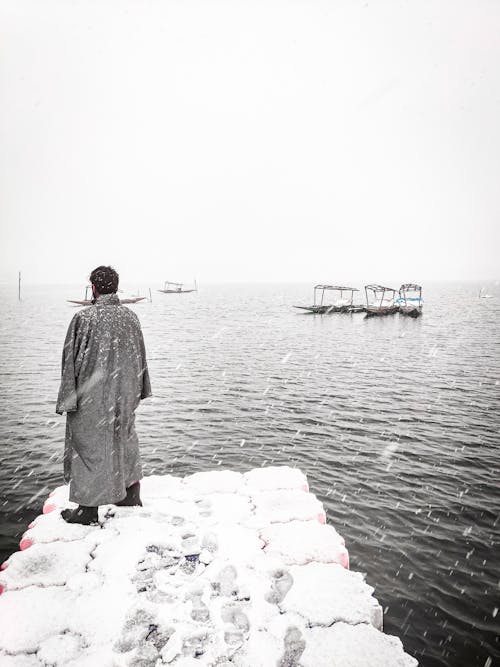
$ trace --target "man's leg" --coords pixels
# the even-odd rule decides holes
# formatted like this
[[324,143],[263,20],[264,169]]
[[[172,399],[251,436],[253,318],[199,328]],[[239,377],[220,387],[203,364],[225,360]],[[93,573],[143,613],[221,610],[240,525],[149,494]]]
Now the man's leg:
[[115,502],[116,506],[142,506],[142,502],[140,498],[140,482],[137,482],[126,488],[126,497],[120,501],[116,503]]
[[85,525],[98,524],[98,507],[92,507],[79,505],[75,510],[68,509],[62,510],[61,515],[64,520],[69,523],[75,523]]

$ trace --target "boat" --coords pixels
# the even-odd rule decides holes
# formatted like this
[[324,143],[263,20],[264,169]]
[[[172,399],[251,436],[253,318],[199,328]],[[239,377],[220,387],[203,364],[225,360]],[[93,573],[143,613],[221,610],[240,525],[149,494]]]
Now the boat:
[[[87,285],[85,289],[85,295],[84,299],[80,300],[67,300],[67,302],[78,306],[89,306],[93,304],[95,300],[88,298],[89,294],[92,295],[92,285]],[[134,297],[130,298],[120,299],[120,304],[132,304],[146,299],[146,297]]]
[[170,281],[165,281],[163,289],[158,290],[158,292],[165,293],[177,293],[175,294],[184,293],[197,292],[197,284],[195,279],[193,288],[184,289],[184,283],[178,283]]
[[478,294],[479,298],[487,299],[492,298],[493,298],[493,295],[487,294],[488,293],[484,294],[483,292],[484,288],[483,286],[480,290],[479,295]]
[[[351,312],[360,312],[364,311],[364,305],[356,305],[353,303],[354,293],[359,291],[357,288],[351,287],[319,284],[314,286],[314,292],[313,305],[307,306],[293,306],[296,308],[304,310],[310,313],[321,314],[340,312],[344,313]],[[325,304],[325,292],[339,292],[338,297],[329,304]]]
[[395,296],[397,292],[395,289],[375,284],[365,285],[365,291],[367,304],[366,309],[366,317],[377,316],[383,316],[397,313],[400,307],[395,302]]
[[396,301],[396,303],[399,307],[400,314],[416,318],[422,314],[423,303],[421,286],[417,284],[402,284],[399,290],[399,297]]

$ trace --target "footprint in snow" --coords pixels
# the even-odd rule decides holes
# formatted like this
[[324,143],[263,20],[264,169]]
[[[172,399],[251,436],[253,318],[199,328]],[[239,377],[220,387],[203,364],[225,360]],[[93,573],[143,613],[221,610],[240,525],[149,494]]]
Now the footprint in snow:
[[271,589],[265,597],[266,601],[272,604],[280,604],[283,600],[293,584],[293,579],[288,570],[280,568],[276,570],[272,573]]

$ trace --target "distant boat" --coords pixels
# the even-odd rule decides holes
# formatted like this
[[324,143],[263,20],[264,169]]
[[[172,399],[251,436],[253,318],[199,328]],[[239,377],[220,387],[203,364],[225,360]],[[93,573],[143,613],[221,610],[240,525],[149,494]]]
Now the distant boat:
[[197,285],[195,279],[193,288],[184,289],[184,283],[178,283],[170,281],[165,281],[163,289],[158,290],[159,292],[164,293],[177,293],[175,294],[184,293],[188,293],[197,291]]
[[[353,303],[354,293],[360,291],[356,288],[352,287],[318,284],[314,288],[313,305],[307,306],[298,305],[293,307],[304,310],[310,313],[321,314],[333,313],[364,312],[364,305],[356,305]],[[324,304],[325,292],[339,292],[338,296],[329,304]]]
[[402,284],[399,290],[399,298],[395,301],[399,308],[400,315],[401,314],[416,318],[421,315],[423,307],[422,290],[421,286],[416,284]]
[[[87,285],[85,289],[85,298],[81,300],[67,300],[67,302],[75,305],[82,306],[89,306],[93,304],[93,300],[88,298],[89,292],[92,296],[92,285]],[[134,297],[132,298],[119,299],[121,304],[130,304],[139,302],[146,299],[146,297]]]
[[478,296],[480,297],[478,298],[493,298],[493,295],[487,294],[483,294],[483,292],[484,288],[481,288]]
[[365,285],[365,291],[367,304],[366,309],[366,317],[377,316],[383,316],[398,313],[399,307],[395,301],[396,291],[395,289],[375,284]]

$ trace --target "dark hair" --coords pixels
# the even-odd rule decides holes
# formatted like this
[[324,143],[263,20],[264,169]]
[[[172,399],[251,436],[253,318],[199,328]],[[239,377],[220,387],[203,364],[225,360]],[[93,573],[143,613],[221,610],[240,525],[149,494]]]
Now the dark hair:
[[91,282],[96,288],[99,294],[108,294],[117,292],[119,281],[119,274],[110,266],[99,266],[92,271],[89,278]]

